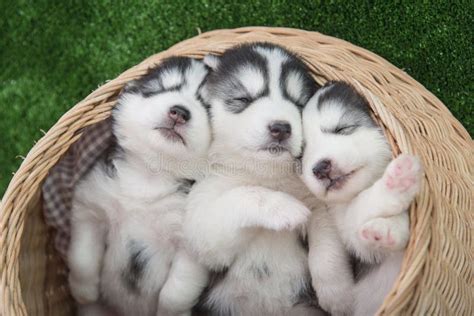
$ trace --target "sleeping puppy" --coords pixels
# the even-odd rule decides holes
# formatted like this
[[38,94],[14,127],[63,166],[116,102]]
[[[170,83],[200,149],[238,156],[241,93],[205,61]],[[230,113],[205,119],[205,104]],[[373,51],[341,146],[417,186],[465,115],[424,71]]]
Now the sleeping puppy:
[[192,183],[202,177],[200,163],[204,163],[211,137],[207,110],[196,95],[208,71],[202,62],[185,57],[174,57],[164,61],[144,78],[129,83],[124,89],[112,114],[114,135],[117,142],[80,182],[74,193],[72,216],[72,234],[68,260],[70,270],[69,283],[72,295],[81,304],[96,302],[99,298],[123,315],[156,315],[160,290],[166,280],[169,270],[182,239],[181,229],[183,220],[185,199]]
[[[390,148],[382,132],[370,116],[368,102],[349,84],[342,82],[330,82],[318,91],[307,104],[303,113],[303,128],[306,145],[302,160],[302,178],[310,190],[327,205],[328,213],[314,213],[309,228],[309,264],[313,283],[320,305],[333,315],[374,315],[392,286],[399,272],[403,255],[409,236],[409,221],[407,209],[419,190],[422,170],[418,159],[408,155],[401,155],[392,161]],[[366,269],[357,272],[355,281],[352,273],[350,256],[354,256]]]
[[[301,154],[302,144],[301,110],[317,87],[304,64],[293,55],[281,47],[269,44],[256,43],[239,46],[226,51],[221,57],[207,56],[204,61],[211,69],[203,88],[202,98],[210,104],[213,132],[213,142],[210,149],[211,175],[195,186],[189,196],[183,230],[189,250],[196,258],[195,263],[203,266],[212,273],[211,283],[201,298],[201,302],[210,314],[225,315],[312,315],[318,311],[311,307],[306,299],[310,281],[307,263],[307,254],[300,241],[303,227],[311,212],[301,201],[307,198],[315,199],[299,179],[295,171],[294,160]],[[199,296],[201,288],[189,289],[196,283],[187,269],[192,266],[193,260],[187,259],[183,271],[176,271],[175,293]],[[171,287],[166,289],[175,306],[183,303],[185,295],[172,295]],[[183,285],[184,290],[177,290],[179,284]]]

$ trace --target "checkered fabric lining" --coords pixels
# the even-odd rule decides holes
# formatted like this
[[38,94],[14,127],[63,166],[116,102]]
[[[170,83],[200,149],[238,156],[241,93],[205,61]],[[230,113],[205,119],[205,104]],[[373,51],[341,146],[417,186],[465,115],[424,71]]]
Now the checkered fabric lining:
[[98,158],[107,148],[111,140],[112,134],[112,126],[111,119],[108,119],[87,127],[82,130],[82,136],[74,143],[60,160],[50,171],[42,187],[43,201],[43,210],[46,224],[55,229],[54,244],[59,253],[65,258],[67,253],[70,237],[70,220],[72,203],[74,188],[77,183],[93,165]]

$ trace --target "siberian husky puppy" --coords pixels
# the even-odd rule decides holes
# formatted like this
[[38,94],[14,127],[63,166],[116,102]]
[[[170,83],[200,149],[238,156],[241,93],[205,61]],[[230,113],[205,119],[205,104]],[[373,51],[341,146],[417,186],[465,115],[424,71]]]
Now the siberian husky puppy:
[[[304,64],[294,55],[279,46],[263,43],[254,43],[232,48],[219,57],[209,55],[203,60],[211,69],[202,90],[202,98],[210,104],[213,133],[213,142],[210,149],[211,175],[195,186],[189,196],[183,230],[189,251],[196,257],[196,261],[213,273],[211,284],[201,297],[201,301],[209,313],[222,315],[311,315],[318,311],[307,303],[306,295],[310,288],[307,254],[300,241],[303,227],[311,212],[301,201],[313,197],[296,175],[294,161],[301,154],[302,142],[301,110],[317,88]],[[191,275],[184,268],[181,280]],[[197,284],[191,280],[185,284]]]
[[185,199],[192,183],[200,177],[201,169],[200,163],[204,163],[211,138],[208,111],[198,97],[198,91],[208,71],[203,62],[183,57],[174,57],[164,61],[146,76],[127,85],[112,113],[114,136],[117,144],[92,169],[81,181],[74,193],[72,216],[72,236],[68,257],[70,271],[69,283],[72,294],[77,301],[83,304],[96,302],[99,298],[122,315],[156,315],[160,290],[166,279],[174,257],[181,244]]
[[[321,307],[334,315],[374,315],[391,288],[399,272],[403,255],[409,236],[409,221],[407,209],[419,190],[422,172],[420,163],[417,158],[404,154],[391,161],[391,152],[382,132],[370,116],[368,102],[349,84],[342,82],[330,82],[319,90],[308,103],[303,111],[303,127],[306,144],[302,160],[302,178],[312,192],[327,205],[328,212],[314,213],[309,226],[309,264],[313,284]],[[369,267],[365,273],[360,271],[354,280],[350,256]]]

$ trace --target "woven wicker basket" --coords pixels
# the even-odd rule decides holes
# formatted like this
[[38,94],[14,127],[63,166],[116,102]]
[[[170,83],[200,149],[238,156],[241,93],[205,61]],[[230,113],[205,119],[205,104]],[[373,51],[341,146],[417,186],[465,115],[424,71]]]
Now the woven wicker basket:
[[47,229],[42,218],[40,188],[50,169],[80,136],[81,128],[98,122],[108,117],[118,94],[126,82],[143,76],[149,68],[164,58],[173,55],[201,57],[209,52],[218,53],[238,43],[252,41],[267,41],[277,43],[299,54],[307,63],[319,83],[335,79],[347,80],[354,83],[369,99],[375,116],[384,129],[395,153],[406,152],[417,154],[424,162],[426,177],[421,192],[411,210],[411,237],[400,276],[379,312],[385,315],[403,314],[418,315],[473,315],[472,204],[473,200],[473,141],[466,131],[441,102],[420,84],[396,67],[374,54],[344,41],[316,33],[293,29],[251,27],[209,32],[180,43],[165,51],[149,58],[99,88],[65,114],[32,149],[13,178],[2,201],[0,224],[0,274],[0,315],[70,315],[74,307],[65,282],[66,268],[55,252],[50,241],[52,232]]

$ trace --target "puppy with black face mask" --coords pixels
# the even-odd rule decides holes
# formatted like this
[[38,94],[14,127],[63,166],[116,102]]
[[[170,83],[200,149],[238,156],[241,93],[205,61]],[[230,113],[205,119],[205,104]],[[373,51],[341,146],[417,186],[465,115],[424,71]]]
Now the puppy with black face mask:
[[182,242],[182,224],[186,196],[194,180],[198,180],[203,169],[199,164],[204,162],[211,139],[208,111],[198,97],[198,91],[208,71],[202,62],[190,58],[174,57],[164,61],[143,78],[127,84],[112,114],[114,135],[116,143],[80,182],[74,193],[72,216],[72,233],[68,259],[70,271],[69,283],[72,294],[79,303],[85,304],[100,301],[112,307],[122,315],[156,315],[160,291],[167,278],[171,266]]
[[[310,190],[327,205],[328,211],[314,213],[309,226],[309,264],[313,283],[320,305],[333,315],[373,315],[381,305],[399,273],[404,252],[409,236],[409,221],[407,209],[420,188],[422,170],[419,160],[415,157],[404,154],[391,161],[390,148],[382,132],[370,116],[368,102],[349,84],[342,82],[330,82],[320,89],[307,104],[303,113],[303,127],[306,144],[302,160],[302,178]],[[365,271],[359,271],[354,279],[350,258],[351,254],[365,266]]]
[[[222,56],[208,56],[203,60],[211,69],[202,90],[202,98],[210,105],[213,139],[209,153],[211,164],[211,175],[195,186],[189,196],[183,230],[189,251],[196,257],[195,262],[209,270],[212,276],[210,285],[201,298],[202,304],[210,314],[225,315],[314,315],[318,310],[309,305],[306,299],[310,290],[307,253],[300,241],[304,226],[311,212],[301,201],[314,198],[297,176],[294,164],[302,149],[301,110],[317,87],[304,64],[294,55],[279,46],[258,43],[239,46],[226,51]],[[175,286],[181,284],[192,298],[190,284],[195,284],[187,270],[183,268],[181,272],[176,271]],[[175,296],[174,301],[177,306],[184,296]],[[194,296],[199,295],[201,288],[195,287]],[[186,266],[191,266],[189,259]],[[170,286],[168,293],[173,293]]]

